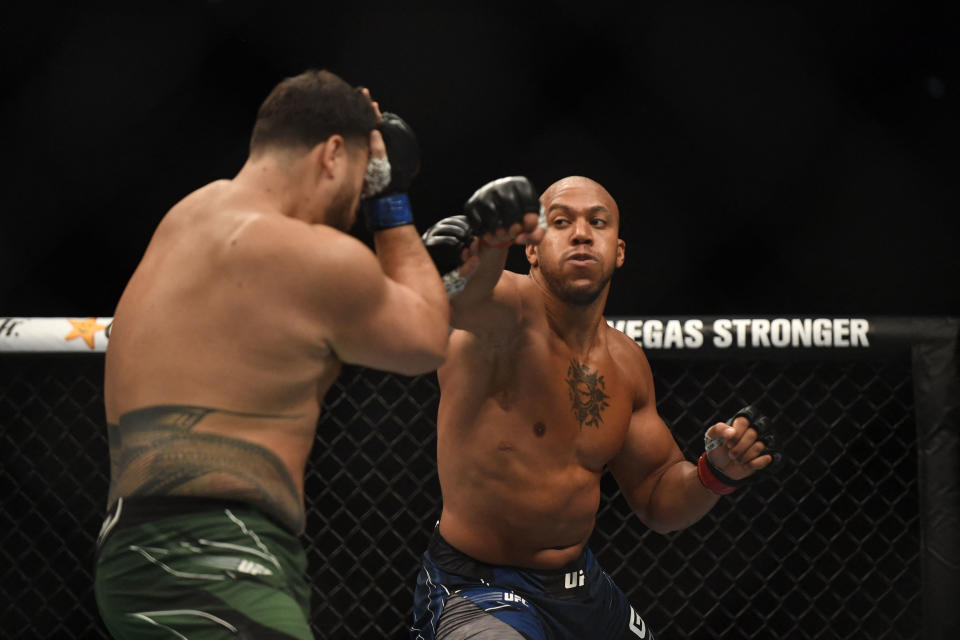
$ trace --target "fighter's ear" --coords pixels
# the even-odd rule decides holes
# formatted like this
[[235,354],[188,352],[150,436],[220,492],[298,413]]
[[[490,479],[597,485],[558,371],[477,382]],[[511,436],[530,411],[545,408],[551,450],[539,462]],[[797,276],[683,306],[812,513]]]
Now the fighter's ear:
[[333,134],[328,139],[314,147],[311,151],[311,159],[316,165],[322,174],[324,173],[334,178],[341,169],[346,157],[345,139],[339,134]]
[[528,245],[530,244],[524,246],[525,254],[527,259],[529,263],[532,267],[537,267],[539,262],[538,247],[535,245]]

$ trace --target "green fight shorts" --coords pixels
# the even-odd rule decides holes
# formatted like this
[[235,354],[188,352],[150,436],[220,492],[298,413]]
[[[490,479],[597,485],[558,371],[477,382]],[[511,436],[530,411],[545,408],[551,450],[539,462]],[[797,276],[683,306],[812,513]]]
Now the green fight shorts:
[[163,639],[187,638],[195,640],[230,638],[313,639],[309,622],[309,588],[306,578],[307,563],[304,549],[295,535],[249,505],[219,500],[172,496],[120,499],[107,516],[100,534],[95,569],[95,595],[101,617],[114,638]]

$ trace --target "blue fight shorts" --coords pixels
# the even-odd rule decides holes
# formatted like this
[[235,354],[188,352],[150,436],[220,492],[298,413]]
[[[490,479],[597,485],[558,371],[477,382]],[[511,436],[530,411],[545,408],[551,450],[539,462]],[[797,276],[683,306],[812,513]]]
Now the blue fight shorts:
[[410,636],[411,640],[459,640],[477,637],[510,640],[652,640],[653,635],[622,592],[587,548],[573,563],[555,570],[534,570],[490,565],[479,562],[450,546],[435,529],[422,563],[414,596],[414,620]]

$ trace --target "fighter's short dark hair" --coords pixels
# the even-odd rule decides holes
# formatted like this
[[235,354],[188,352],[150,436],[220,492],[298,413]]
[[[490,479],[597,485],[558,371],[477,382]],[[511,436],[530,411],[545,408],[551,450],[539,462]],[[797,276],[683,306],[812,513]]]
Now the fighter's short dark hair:
[[270,93],[259,108],[250,143],[251,154],[268,148],[312,147],[327,140],[331,136],[338,133],[351,142],[366,140],[377,124],[377,117],[369,100],[356,89],[332,72],[311,69],[296,76],[284,79]]

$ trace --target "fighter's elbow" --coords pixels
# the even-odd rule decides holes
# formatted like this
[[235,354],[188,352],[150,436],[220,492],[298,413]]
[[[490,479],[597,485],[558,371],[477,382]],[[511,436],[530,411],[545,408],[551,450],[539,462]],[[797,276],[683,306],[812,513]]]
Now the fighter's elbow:
[[676,508],[677,504],[666,504],[655,499],[648,499],[643,501],[632,501],[631,505],[635,514],[646,528],[660,535],[670,534],[685,529],[696,521],[686,516],[690,515]]
[[397,372],[405,375],[419,375],[433,372],[443,364],[446,357],[449,338],[449,328],[445,327],[443,331],[433,332],[429,335],[425,336],[422,342],[416,350],[408,355],[400,364],[401,370]]
[[641,510],[634,508],[634,512],[645,527],[649,530],[662,535],[668,534],[678,530],[681,528],[672,523],[666,521],[660,518],[655,517],[646,509]]
[[651,523],[647,525],[650,530],[660,535],[664,535],[676,532],[681,530],[686,527],[661,523]]
[[417,376],[431,373],[437,370],[443,363],[443,359],[434,359],[420,358],[415,361],[396,368],[396,373],[407,376]]
[[445,352],[426,352],[420,354],[416,362],[412,364],[408,371],[404,372],[407,375],[420,375],[434,372],[444,363],[445,357]]

